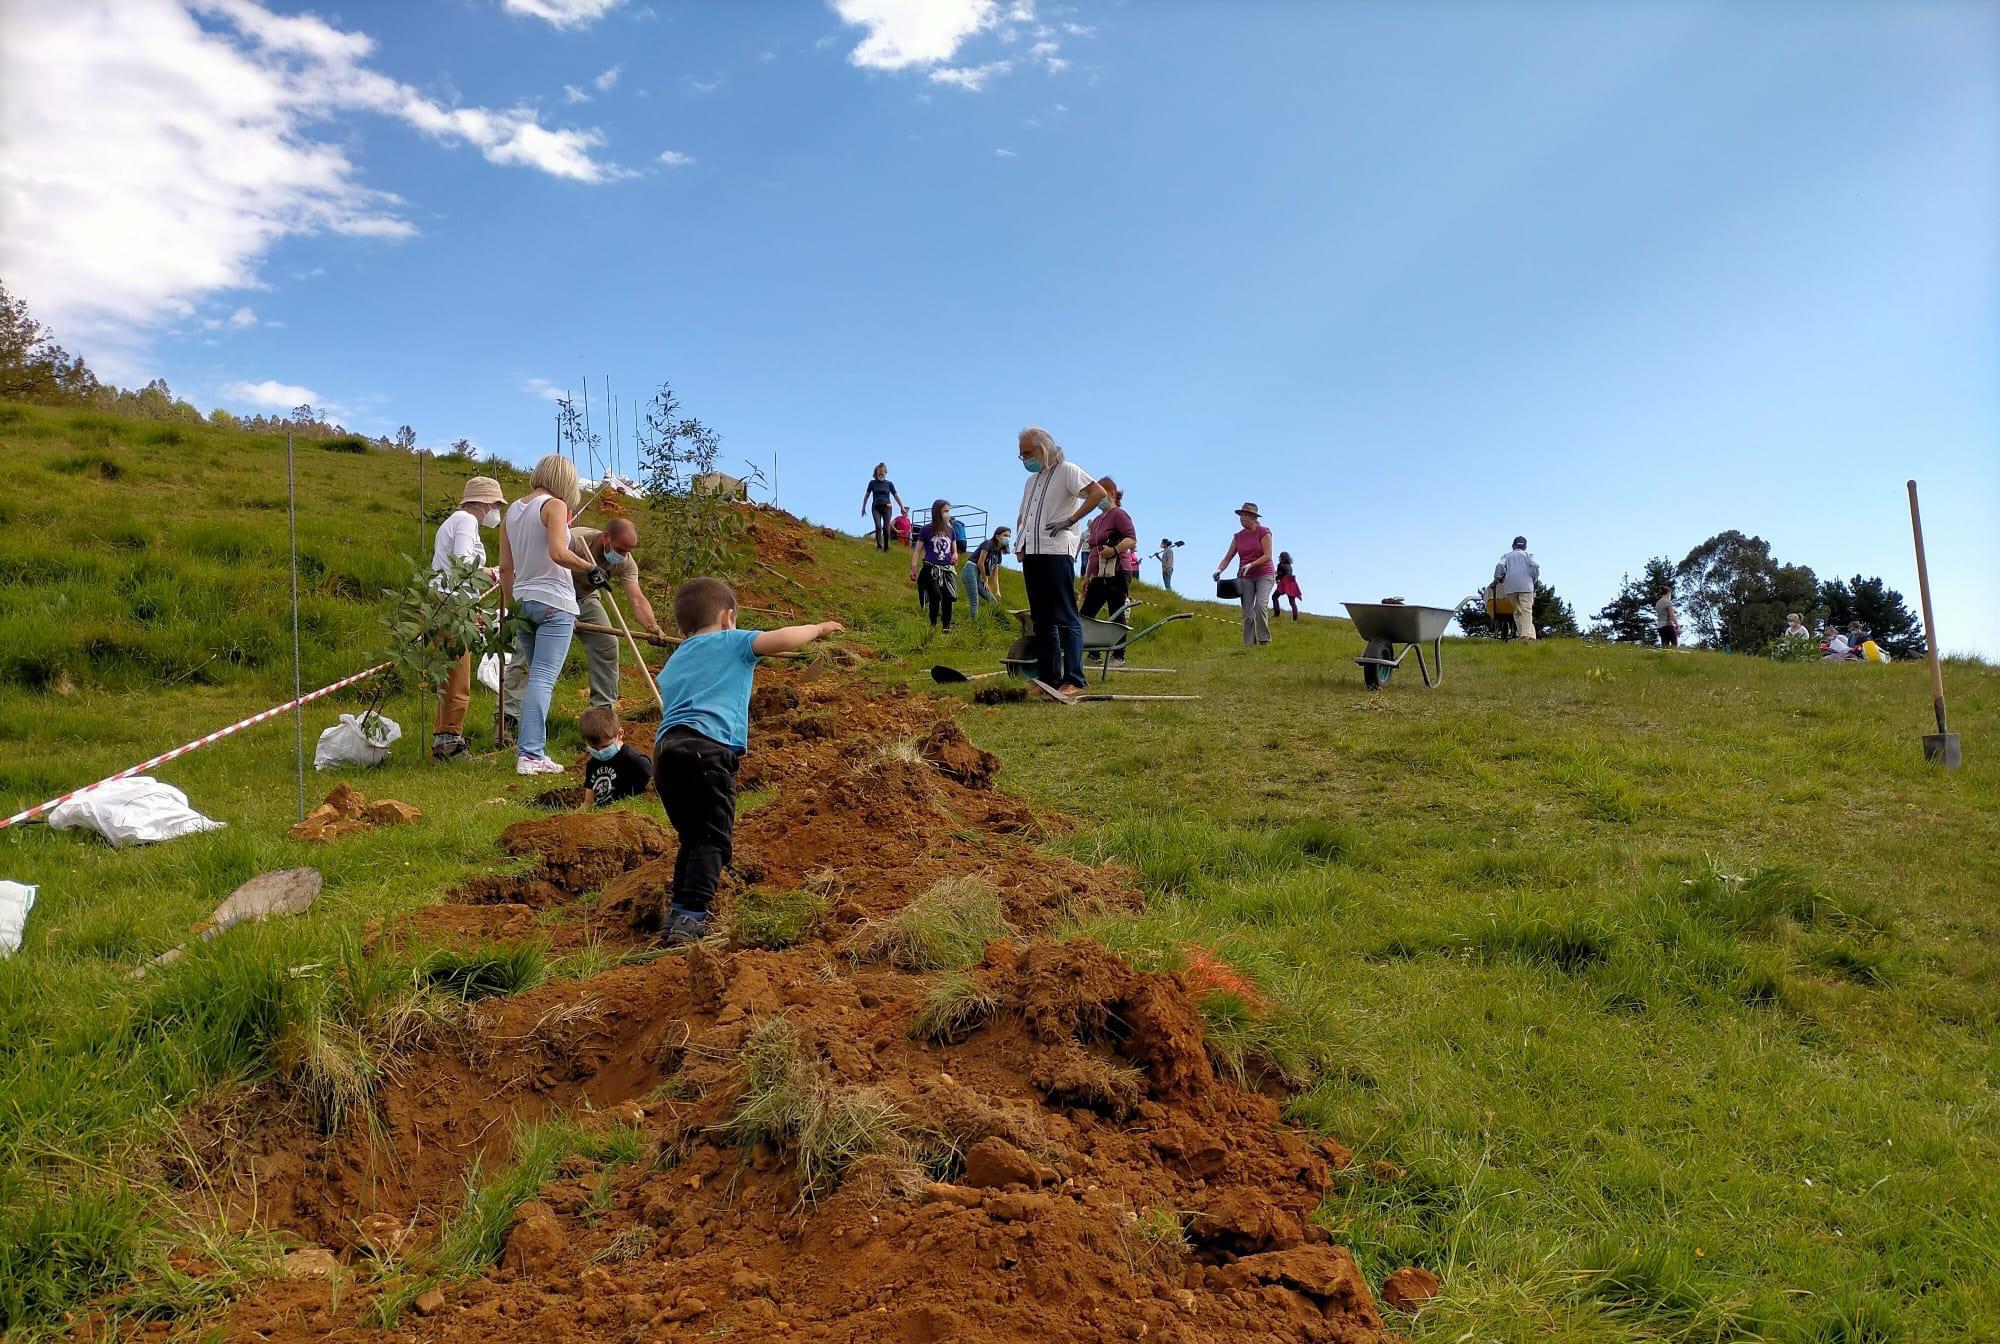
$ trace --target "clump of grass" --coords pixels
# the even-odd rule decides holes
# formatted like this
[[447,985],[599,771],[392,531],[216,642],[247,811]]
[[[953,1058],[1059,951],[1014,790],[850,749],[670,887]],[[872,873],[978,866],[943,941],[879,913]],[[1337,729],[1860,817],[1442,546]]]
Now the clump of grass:
[[824,893],[801,887],[777,894],[751,888],[739,894],[731,905],[728,920],[731,944],[739,947],[778,950],[797,945],[809,936],[829,906]]
[[468,950],[436,949],[425,955],[417,964],[413,975],[418,985],[443,992],[462,1002],[519,993],[545,982],[550,976],[549,943],[537,938],[515,943]]
[[1646,1333],[1686,1339],[1723,1339],[1762,1335],[1755,1321],[1747,1318],[1736,1305],[1712,1295],[1702,1274],[1685,1254],[1671,1248],[1630,1249],[1605,1246],[1594,1257],[1602,1266],[1586,1272],[1569,1294],[1572,1301],[1591,1303],[1609,1317],[1646,1324]]
[[999,998],[990,988],[968,972],[952,971],[939,976],[927,991],[909,1033],[911,1037],[939,1044],[955,1044],[963,1041],[987,1021],[999,1005]]
[[467,1180],[467,1195],[461,1210],[443,1227],[419,1274],[406,1279],[378,1298],[369,1311],[374,1322],[386,1328],[394,1325],[404,1309],[430,1287],[482,1273],[497,1261],[520,1207],[556,1174],[560,1164],[580,1155],[610,1167],[636,1161],[644,1154],[644,1138],[626,1125],[587,1132],[573,1118],[565,1116],[523,1127],[517,1131],[515,1162],[485,1177],[476,1163]]
[[747,1149],[760,1143],[793,1150],[801,1204],[811,1204],[834,1189],[848,1169],[864,1158],[883,1157],[901,1163],[914,1162],[914,1148],[905,1134],[906,1120],[900,1110],[877,1089],[841,1088],[817,1060],[797,1027],[786,1018],[771,1018],[758,1025],[745,1045],[745,1083],[741,1101],[726,1127],[733,1140]]
[[1164,1207],[1152,1207],[1140,1212],[1127,1214],[1120,1226],[1120,1242],[1130,1266],[1135,1273],[1151,1273],[1177,1279],[1191,1250],[1184,1220],[1179,1213]]
[[990,884],[970,874],[941,879],[903,909],[881,919],[867,921],[858,932],[854,948],[862,958],[886,960],[899,968],[916,971],[933,971],[960,968],[981,960],[987,942],[1007,937],[1013,932],[1005,919],[998,894]]
[[621,1230],[591,1257],[593,1264],[608,1261],[625,1261],[637,1258],[653,1243],[657,1235],[651,1227],[640,1224]]
[[0,1333],[58,1323],[67,1310],[125,1281],[137,1263],[140,1246],[141,1201],[129,1191],[85,1189],[71,1193],[48,1192],[0,1216]]

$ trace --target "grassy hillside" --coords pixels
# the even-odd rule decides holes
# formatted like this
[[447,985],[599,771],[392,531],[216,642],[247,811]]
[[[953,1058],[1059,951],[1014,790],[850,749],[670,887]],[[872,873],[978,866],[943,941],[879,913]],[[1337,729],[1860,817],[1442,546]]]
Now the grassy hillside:
[[[1280,1008],[1266,1046],[1309,1076],[1293,1114],[1344,1138],[1357,1154],[1320,1215],[1375,1279],[1403,1262],[1438,1268],[1446,1294],[1403,1330],[1417,1340],[1775,1339],[1793,1341],[1983,1339],[2000,1316],[2000,1129],[1995,1104],[2000,866],[2000,673],[1967,665],[1947,673],[1969,764],[1947,776],[1917,757],[1929,700],[1919,666],[1827,668],[1590,645],[1449,645],[1445,685],[1363,692],[1345,622],[1283,622],[1271,649],[1242,651],[1224,609],[1200,604],[1134,660],[1179,672],[1124,677],[1120,688],[1199,693],[1193,705],[1004,706],[967,715],[967,732],[1006,760],[1005,786],[1078,819],[1062,847],[1130,862],[1152,901],[1147,914],[1092,927],[1133,959],[1171,963],[1206,945],[1248,969]],[[56,1325],[65,1307],[193,1240],[215,1272],[149,1275],[163,1313],[199,1308],[259,1247],[168,1215],[176,1115],[227,1083],[295,1065],[300,1025],[339,1019],[290,970],[341,962],[367,919],[428,902],[527,809],[503,760],[448,771],[421,759],[417,701],[390,705],[412,739],[360,787],[423,808],[425,823],[310,848],[282,838],[295,813],[289,722],[251,730],[161,771],[228,829],[126,854],[41,826],[0,836],[0,877],[43,884],[22,954],[0,964],[0,1249],[0,1323]],[[282,442],[0,406],[0,453],[15,469],[0,550],[0,806],[13,811],[289,696]],[[373,597],[418,546],[414,460],[300,449],[301,550],[312,556],[305,657],[308,686],[355,670],[381,642]],[[756,570],[773,607],[846,619],[858,639],[895,656],[878,675],[926,684],[930,661],[990,667],[1004,641],[998,625],[932,640],[917,620],[899,566],[860,541],[825,540],[794,582]],[[161,977],[126,978],[253,872],[306,861],[326,870],[327,893],[308,919],[248,929]],[[572,749],[581,676],[560,688],[558,751]],[[457,479],[433,465],[432,498],[445,502]],[[344,706],[311,707],[308,740]]]

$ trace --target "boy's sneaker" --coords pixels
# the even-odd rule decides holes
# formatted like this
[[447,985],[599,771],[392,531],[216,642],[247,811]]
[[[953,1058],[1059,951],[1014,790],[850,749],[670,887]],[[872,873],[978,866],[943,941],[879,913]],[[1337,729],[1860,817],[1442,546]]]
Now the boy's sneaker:
[[540,775],[565,773],[565,768],[560,764],[544,756],[532,757],[524,755],[517,757],[517,775]]
[[710,933],[711,921],[709,912],[692,910],[676,905],[670,905],[663,931],[663,939],[668,946],[678,946],[698,943]]

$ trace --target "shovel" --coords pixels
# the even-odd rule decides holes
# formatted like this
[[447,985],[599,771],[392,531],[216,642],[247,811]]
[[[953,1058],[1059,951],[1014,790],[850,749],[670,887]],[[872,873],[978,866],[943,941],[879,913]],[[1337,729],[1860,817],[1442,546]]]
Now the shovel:
[[974,682],[1005,674],[1002,672],[991,672],[979,674],[966,674],[955,669],[941,665],[935,665],[930,669],[933,681],[940,684],[950,684]]
[[[305,867],[270,871],[257,875],[240,886],[215,909],[208,921],[197,927],[197,941],[208,941],[242,923],[259,921],[273,915],[298,915],[310,908],[322,890],[323,878],[318,868]],[[149,969],[172,964],[185,954],[188,945],[184,944],[161,954],[132,972],[132,978],[139,978]]]
[[1202,697],[1190,695],[1134,695],[1065,691],[1036,679],[1032,684],[1042,693],[1052,700],[1069,707],[1088,701],[1094,702],[1115,701],[1131,702],[1184,701],[1196,700]]

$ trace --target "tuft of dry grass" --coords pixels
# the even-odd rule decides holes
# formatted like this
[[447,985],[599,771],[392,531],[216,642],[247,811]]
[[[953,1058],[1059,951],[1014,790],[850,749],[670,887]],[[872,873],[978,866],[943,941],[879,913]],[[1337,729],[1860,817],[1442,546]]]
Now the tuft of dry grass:
[[902,969],[917,971],[954,970],[979,962],[989,941],[1005,938],[1015,932],[1006,922],[998,892],[987,882],[973,875],[960,875],[939,880],[908,905],[890,915],[863,923],[849,948],[861,960],[884,960]]

